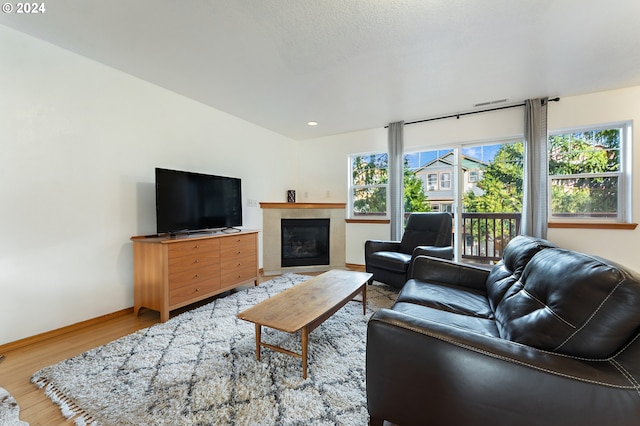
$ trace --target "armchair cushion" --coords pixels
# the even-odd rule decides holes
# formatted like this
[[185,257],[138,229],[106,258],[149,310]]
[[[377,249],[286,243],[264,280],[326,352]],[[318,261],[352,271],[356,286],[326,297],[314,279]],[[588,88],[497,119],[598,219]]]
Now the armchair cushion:
[[407,220],[405,230],[401,242],[400,252],[411,254],[415,247],[422,245],[441,247],[451,245],[452,233],[452,228],[451,215],[448,213],[412,213]]
[[411,260],[411,255],[400,252],[384,251],[376,252],[370,255],[368,263],[370,266],[400,273],[406,274],[409,265]]

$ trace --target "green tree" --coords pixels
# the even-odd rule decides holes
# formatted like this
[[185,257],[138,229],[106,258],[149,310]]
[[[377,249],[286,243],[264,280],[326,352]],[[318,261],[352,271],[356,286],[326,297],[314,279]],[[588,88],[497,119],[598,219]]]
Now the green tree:
[[372,154],[367,156],[357,156],[353,158],[352,169],[352,180],[354,185],[360,187],[355,189],[354,198],[354,212],[361,214],[386,214],[386,192],[384,186],[388,181],[388,163],[387,154]]
[[414,172],[410,169],[407,159],[404,162],[404,212],[426,212],[431,211],[430,203],[424,189],[424,183],[421,179],[417,178]]
[[574,133],[552,136],[549,140],[550,151],[549,162],[549,175],[558,177],[552,180],[552,212],[557,213],[574,214],[609,213],[617,211],[617,203],[618,181],[616,177],[600,176],[583,176],[586,174],[616,172],[620,170],[620,136],[618,128],[604,130]]
[[[355,189],[354,198],[354,212],[365,214],[386,213],[386,190],[385,186],[388,182],[388,159],[387,154],[373,154],[365,156],[357,156],[353,158],[352,168],[353,172],[352,176],[353,184],[361,187]],[[405,212],[415,212],[430,211],[430,206],[422,182],[410,169],[406,159],[404,165],[404,180]]]
[[[617,129],[604,130],[556,135],[549,137],[549,176],[565,176],[552,182],[552,211],[566,213],[595,212],[609,212],[616,211],[618,182],[616,178],[608,177],[570,177],[573,175],[614,172],[620,169],[620,135]],[[465,195],[464,204],[466,212],[520,212],[522,208],[523,186],[523,143],[503,145],[485,171],[482,178],[477,185],[482,191],[481,196],[470,191]]]
[[467,192],[464,199],[465,211],[470,212],[513,213],[522,211],[523,177],[523,143],[518,143],[502,145],[493,160],[484,171],[482,178],[476,185],[482,190],[482,195],[477,195],[472,191]]

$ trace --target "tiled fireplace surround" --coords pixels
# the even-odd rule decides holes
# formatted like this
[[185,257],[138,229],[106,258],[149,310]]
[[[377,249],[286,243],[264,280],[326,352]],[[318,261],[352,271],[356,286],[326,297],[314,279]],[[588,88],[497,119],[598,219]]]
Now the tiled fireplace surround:
[[[345,267],[346,258],[345,237],[345,203],[277,203],[261,202],[260,206],[263,210],[263,265],[264,275],[276,275],[287,272],[313,272]],[[330,218],[329,234],[330,242],[329,254],[330,258],[330,265],[286,267],[281,267],[281,219],[305,219]]]

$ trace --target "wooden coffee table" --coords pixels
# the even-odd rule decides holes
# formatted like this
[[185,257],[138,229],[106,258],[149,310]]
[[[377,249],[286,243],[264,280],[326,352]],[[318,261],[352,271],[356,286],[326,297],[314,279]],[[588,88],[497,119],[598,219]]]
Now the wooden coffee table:
[[[238,318],[254,323],[256,335],[256,359],[260,361],[260,354],[261,346],[290,355],[302,358],[302,375],[306,380],[307,372],[308,337],[314,329],[336,312],[359,293],[362,293],[363,316],[366,312],[366,285],[373,275],[369,273],[340,270],[331,270],[294,286],[238,314]],[[273,345],[261,341],[261,331],[263,326],[290,333],[294,333],[301,330],[302,353],[301,354]]]

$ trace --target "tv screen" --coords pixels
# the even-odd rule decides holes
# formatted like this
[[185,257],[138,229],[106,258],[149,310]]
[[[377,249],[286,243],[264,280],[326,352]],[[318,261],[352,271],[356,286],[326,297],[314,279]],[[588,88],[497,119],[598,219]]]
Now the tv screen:
[[212,175],[182,171],[156,168],[155,171],[156,197],[157,234],[194,231],[241,226],[242,222],[242,211],[241,180],[237,178]]

